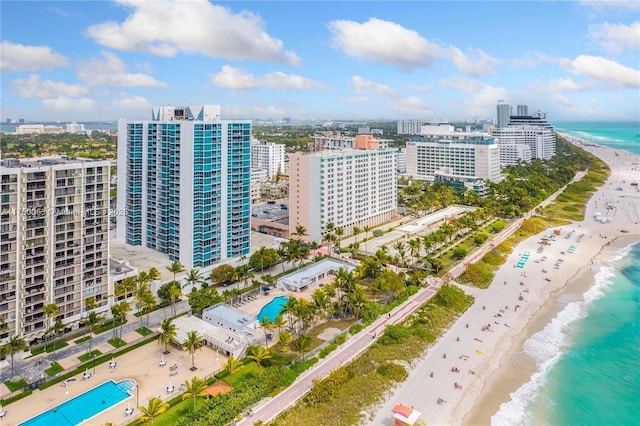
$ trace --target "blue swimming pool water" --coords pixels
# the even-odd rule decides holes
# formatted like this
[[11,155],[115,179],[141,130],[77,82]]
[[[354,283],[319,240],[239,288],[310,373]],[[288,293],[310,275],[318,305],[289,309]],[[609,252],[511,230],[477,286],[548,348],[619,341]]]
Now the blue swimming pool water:
[[130,392],[135,386],[134,380],[125,380],[118,383],[111,381],[106,382],[84,393],[79,395],[68,401],[18,425],[20,426],[76,426],[132,396]]
[[262,321],[262,317],[266,317],[272,322],[276,319],[282,308],[287,302],[288,296],[277,296],[263,307],[260,311],[257,316],[257,321]]

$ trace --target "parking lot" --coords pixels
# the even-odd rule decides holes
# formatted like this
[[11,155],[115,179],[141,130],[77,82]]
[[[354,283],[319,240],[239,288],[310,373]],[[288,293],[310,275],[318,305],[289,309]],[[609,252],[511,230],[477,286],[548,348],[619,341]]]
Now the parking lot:
[[264,220],[276,220],[281,219],[289,215],[288,204],[288,200],[280,200],[278,201],[271,201],[264,203],[253,205],[251,209],[252,217],[253,218]]

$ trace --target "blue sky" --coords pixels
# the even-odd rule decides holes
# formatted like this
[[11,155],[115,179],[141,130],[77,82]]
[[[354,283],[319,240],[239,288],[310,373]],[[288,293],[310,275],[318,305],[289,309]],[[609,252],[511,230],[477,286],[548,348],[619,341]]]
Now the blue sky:
[[149,119],[152,105],[220,104],[223,118],[260,119],[290,117],[297,119],[482,119],[495,117],[496,101],[529,105],[529,111],[546,111],[550,122],[572,120],[640,120],[640,2],[499,1],[447,2],[288,1],[232,2],[180,1],[1,1],[1,120],[23,118],[29,121]]

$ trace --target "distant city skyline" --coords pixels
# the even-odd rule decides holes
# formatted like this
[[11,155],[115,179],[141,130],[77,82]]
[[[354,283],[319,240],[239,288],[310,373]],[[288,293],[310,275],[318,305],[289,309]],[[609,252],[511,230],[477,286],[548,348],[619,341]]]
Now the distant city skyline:
[[120,118],[149,119],[152,105],[220,104],[224,119],[362,120],[470,120],[495,118],[497,101],[528,105],[529,112],[546,111],[550,122],[577,120],[638,120],[640,115],[640,36],[639,3],[634,1],[604,2],[242,2],[175,1],[149,2],[125,0],[113,2],[3,1],[0,22],[3,29],[0,58],[2,105],[0,120],[23,118],[28,121],[114,121]]

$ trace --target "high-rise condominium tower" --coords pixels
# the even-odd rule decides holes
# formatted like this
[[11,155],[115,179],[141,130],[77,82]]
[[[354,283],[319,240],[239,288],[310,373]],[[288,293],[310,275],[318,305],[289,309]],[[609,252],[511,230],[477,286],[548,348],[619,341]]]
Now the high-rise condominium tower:
[[220,107],[216,105],[192,105],[187,107],[163,106],[153,108],[151,121],[134,121],[120,120],[118,131],[118,211],[123,213],[118,219],[117,232],[118,239],[132,246],[144,246],[165,254],[172,260],[177,260],[188,268],[210,266],[225,259],[239,257],[248,253],[250,248],[250,165],[251,121],[228,121],[220,119]]
[[509,124],[509,120],[511,115],[511,105],[505,103],[501,100],[499,100],[497,106],[497,127],[505,127]]
[[[23,336],[28,340],[41,337],[57,318],[69,324],[80,319],[90,309],[107,310],[108,296],[114,293],[109,287],[108,247],[110,162],[106,161],[79,160],[67,157],[50,157],[25,160],[4,159],[1,166],[0,285],[0,316],[6,326],[0,332],[0,344],[13,335]],[[44,307],[55,303],[59,311],[48,318]]]

